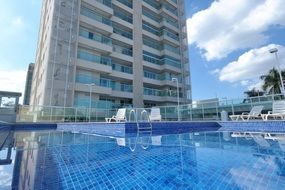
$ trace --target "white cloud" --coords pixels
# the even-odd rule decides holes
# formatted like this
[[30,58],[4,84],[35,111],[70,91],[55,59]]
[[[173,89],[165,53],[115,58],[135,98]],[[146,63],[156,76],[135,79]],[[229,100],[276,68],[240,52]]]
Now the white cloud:
[[12,19],[11,24],[13,27],[18,28],[22,28],[24,26],[23,19],[20,17],[15,17],[17,18]]
[[22,93],[22,97],[24,96],[24,92],[26,76],[26,71],[20,70],[12,70],[6,71],[0,70],[0,90],[3,91],[7,91],[20,92]]
[[268,42],[269,37],[263,33],[269,29],[269,27],[275,25],[285,27],[285,1],[283,0],[221,0],[219,1],[214,1],[209,8],[198,12],[189,19],[187,20],[188,34],[188,38],[189,44],[196,44],[197,47],[205,51],[204,55],[208,61],[210,60],[224,58],[230,53],[236,50],[250,48],[255,48]]
[[274,55],[269,53],[269,49],[276,48],[278,48],[279,61],[281,64],[281,66],[284,70],[285,66],[285,47],[280,45],[272,44],[257,49],[253,49],[241,55],[237,60],[230,63],[221,69],[218,74],[220,81],[236,82],[240,81],[256,79],[260,77],[262,74],[266,74],[273,66],[276,66],[276,60]]

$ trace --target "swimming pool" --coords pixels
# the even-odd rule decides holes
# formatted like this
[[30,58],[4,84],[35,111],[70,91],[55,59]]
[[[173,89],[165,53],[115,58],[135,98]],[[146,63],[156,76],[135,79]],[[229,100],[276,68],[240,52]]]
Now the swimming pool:
[[[203,190],[222,189],[269,189],[284,190],[285,184],[285,133],[268,133],[228,131],[220,131],[214,128],[211,130],[179,131],[175,134],[158,134],[150,132],[140,133],[132,133],[126,136],[113,136],[83,133],[74,133],[66,131],[52,130],[22,131],[2,130],[0,139],[5,139],[4,146],[0,152],[1,163],[0,168],[0,189],[57,189],[199,189]],[[5,159],[11,150],[11,160]]]

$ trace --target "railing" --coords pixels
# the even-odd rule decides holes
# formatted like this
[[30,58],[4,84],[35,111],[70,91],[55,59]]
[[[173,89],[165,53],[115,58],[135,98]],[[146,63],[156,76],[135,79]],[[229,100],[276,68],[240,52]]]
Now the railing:
[[143,60],[157,65],[164,65],[164,64],[179,68],[181,68],[181,63],[176,61],[174,61],[168,58],[164,58],[160,59],[144,54],[143,55]]
[[77,57],[79,59],[85,60],[88,61],[97,63],[105,65],[111,66],[112,61],[111,60],[110,58],[102,56],[95,55],[86,51],[82,50],[78,50]]
[[[232,114],[240,114],[243,112],[249,112],[253,106],[260,105],[264,105],[263,112],[266,113],[270,110],[272,110],[272,102],[285,99],[283,95],[272,95],[268,96],[264,96],[249,98],[231,99],[233,100],[223,99],[209,102],[188,104],[186,105],[180,105],[179,108],[175,105],[171,106],[159,106],[163,121],[178,121],[178,111],[180,112],[180,121],[211,121],[220,120],[222,110]],[[89,109],[87,105],[85,107],[65,107],[67,108],[60,107],[38,106],[19,106],[18,114],[17,119],[18,122],[30,122],[34,121],[41,122],[54,122],[69,121],[76,122],[89,121],[88,117],[90,111],[91,121],[96,122],[105,121],[105,117],[110,117],[116,114],[117,108],[122,107],[130,107],[130,105],[122,105],[108,109],[102,109],[102,106],[97,106],[100,108],[93,108]],[[137,109],[146,109],[149,113],[151,109],[142,108]],[[131,108],[126,110],[128,113],[131,109]],[[153,95],[157,94],[155,91]],[[85,103],[87,104],[87,99]]]
[[111,88],[112,90],[119,91],[128,92],[132,92],[133,88],[131,84],[127,84],[121,83],[116,82],[109,79],[101,78],[96,78],[90,75],[82,74],[77,74],[76,77],[76,81],[77,83],[86,84],[90,84],[92,83],[96,85],[97,86],[105,87],[107,88]]
[[133,8],[133,4],[132,1],[128,0],[116,0],[123,4],[127,6],[132,9]]
[[81,14],[87,17],[100,22],[110,26],[112,26],[112,21],[110,19],[103,16],[96,12],[95,12],[88,8],[83,6],[82,8],[81,6]]
[[113,70],[125,73],[132,74],[133,74],[133,68],[128,66],[123,65],[116,63],[113,62],[112,65],[112,70]]
[[101,3],[111,8],[112,8],[112,4],[111,0],[96,0],[96,1]]
[[132,24],[133,23],[133,19],[131,15],[127,15],[123,13],[118,11],[118,10],[115,9],[114,12],[114,16],[115,16],[123,20]]
[[113,28],[113,32],[120,35],[130,39],[133,39],[133,35],[132,32],[126,31],[117,27],[114,26]]
[[132,50],[118,45],[114,45],[113,43],[113,51],[116,52],[120,53],[125,55],[132,56],[133,54]]
[[92,40],[102,43],[107,45],[112,46],[112,39],[105,36],[101,34],[97,33],[90,32],[88,29],[81,27],[80,26],[79,32],[79,36]]

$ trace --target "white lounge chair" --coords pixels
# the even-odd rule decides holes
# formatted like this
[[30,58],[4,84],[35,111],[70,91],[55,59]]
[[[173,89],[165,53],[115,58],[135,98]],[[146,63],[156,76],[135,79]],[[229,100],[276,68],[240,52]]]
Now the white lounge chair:
[[151,112],[149,117],[150,119],[150,121],[161,121],[161,119],[160,108],[157,108],[153,107],[152,109],[151,107]]
[[263,120],[267,121],[269,117],[270,117],[274,119],[278,118],[283,119],[284,119],[285,115],[285,101],[283,100],[281,101],[275,101],[273,102],[272,111],[270,111],[266,114],[263,114],[261,115]]
[[128,121],[126,119],[126,108],[122,108],[118,109],[118,110],[116,115],[115,115],[110,118],[105,118],[105,121],[109,123],[113,121],[118,122],[124,122]]
[[261,112],[263,108],[263,106],[254,106],[249,113],[247,113],[245,112],[240,115],[232,115],[230,116],[231,120],[235,120],[235,121],[239,120],[240,117],[243,121],[251,119],[257,119],[262,118],[261,116]]

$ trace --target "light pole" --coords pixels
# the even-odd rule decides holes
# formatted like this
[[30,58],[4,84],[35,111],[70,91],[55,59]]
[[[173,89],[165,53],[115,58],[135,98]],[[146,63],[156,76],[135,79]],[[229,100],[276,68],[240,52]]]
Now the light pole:
[[92,100],[92,86],[95,86],[95,84],[93,83],[89,84],[84,84],[88,86],[89,86],[89,93],[90,91],[89,98],[89,123],[91,119],[91,114]]
[[172,78],[172,82],[176,82],[177,92],[177,106],[178,104],[177,109],[178,121],[180,121],[180,116],[179,101],[179,86],[178,79],[176,78]]
[[278,49],[277,48],[273,48],[269,50],[270,53],[274,53],[275,55],[277,67],[280,79],[281,85],[282,90],[281,88],[281,90],[283,93],[283,95],[285,95],[284,86],[283,79],[282,77],[280,65],[277,52],[278,52]]

